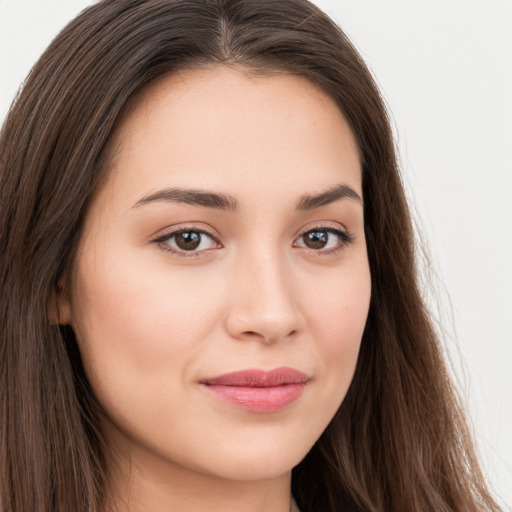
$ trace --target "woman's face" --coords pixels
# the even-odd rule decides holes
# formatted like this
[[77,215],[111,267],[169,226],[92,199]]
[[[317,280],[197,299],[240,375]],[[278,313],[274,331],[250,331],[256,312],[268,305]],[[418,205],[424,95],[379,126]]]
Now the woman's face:
[[108,175],[90,206],[73,272],[61,300],[61,321],[72,323],[91,386],[114,426],[107,433],[135,463],[149,471],[156,466],[238,480],[271,478],[286,474],[305,456],[339,408],[353,376],[370,300],[370,277],[364,232],[360,163],[354,137],[334,102],[310,82],[294,76],[256,76],[233,68],[213,67],[179,73],[154,85],[131,105],[115,135],[115,153]]

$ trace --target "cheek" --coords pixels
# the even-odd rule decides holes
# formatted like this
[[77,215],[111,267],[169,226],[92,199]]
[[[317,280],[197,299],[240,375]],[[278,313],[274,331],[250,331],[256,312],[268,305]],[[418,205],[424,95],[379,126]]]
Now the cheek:
[[156,397],[164,380],[167,386],[175,388],[189,376],[192,366],[215,322],[215,303],[200,293],[195,285],[179,274],[120,253],[104,251],[109,257],[82,260],[75,286],[77,291],[73,303],[73,327],[76,332],[87,375],[100,401],[119,405],[126,395],[148,397]]
[[141,351],[149,355],[152,351],[181,345],[192,337],[197,340],[201,339],[200,333],[208,327],[215,303],[195,286],[200,283],[187,281],[187,276],[132,257],[119,256],[103,260],[100,264],[83,263],[78,285],[79,291],[76,295],[74,317],[84,330],[96,330],[85,338],[89,340],[107,340],[113,344],[118,344],[118,349]]
[[[371,292],[371,282],[369,268],[365,260],[362,257],[360,263],[341,270],[339,274],[330,276],[323,281],[315,293],[308,292],[309,300],[304,310],[308,312],[309,323],[315,326],[322,333],[321,337],[324,341],[326,348],[334,351],[343,349],[343,345],[359,344],[364,328],[368,312]],[[344,339],[345,343],[339,343]]]
[[95,394],[107,415],[117,426],[119,431],[146,444],[155,444],[154,451],[168,445],[171,437],[183,438],[175,419],[180,414],[186,414],[193,419],[196,412],[190,409],[194,397],[187,385],[195,371],[209,333],[214,329],[215,317],[214,302],[204,299],[191,281],[177,272],[166,271],[159,266],[135,261],[128,256],[117,255],[119,257],[93,262],[83,261],[82,271],[78,280],[73,322],[88,379]]
[[326,388],[326,400],[333,400],[339,406],[347,391],[354,373],[358,357],[362,337],[368,313],[371,291],[371,282],[369,269],[365,259],[361,257],[361,265],[351,266],[349,271],[340,273],[339,278],[332,278],[322,284],[321,291],[314,294],[309,293],[309,299],[306,309],[308,313],[308,321],[315,339],[319,357],[321,361],[322,374],[328,384]]

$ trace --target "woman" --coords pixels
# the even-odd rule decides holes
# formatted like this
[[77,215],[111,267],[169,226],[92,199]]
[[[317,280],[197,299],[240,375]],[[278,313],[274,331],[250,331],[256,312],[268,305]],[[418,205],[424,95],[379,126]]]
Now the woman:
[[313,5],[301,0],[186,0],[103,1],[85,11],[60,34],[37,64],[4,125],[0,142],[0,187],[5,198],[0,207],[2,313],[1,378],[2,435],[0,500],[5,511],[264,510],[282,512],[297,506],[304,511],[498,510],[482,478],[467,429],[445,369],[438,342],[416,284],[412,230],[396,164],[390,128],[380,96],[362,60],[339,29]]

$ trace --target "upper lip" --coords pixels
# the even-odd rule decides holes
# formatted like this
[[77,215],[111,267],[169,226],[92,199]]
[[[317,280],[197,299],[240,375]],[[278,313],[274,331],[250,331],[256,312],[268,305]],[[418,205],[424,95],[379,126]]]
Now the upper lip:
[[286,367],[281,367],[269,371],[258,369],[250,369],[233,372],[214,377],[201,380],[201,384],[212,385],[235,386],[254,387],[273,387],[292,384],[300,384],[308,382],[311,379],[305,374],[295,369]]

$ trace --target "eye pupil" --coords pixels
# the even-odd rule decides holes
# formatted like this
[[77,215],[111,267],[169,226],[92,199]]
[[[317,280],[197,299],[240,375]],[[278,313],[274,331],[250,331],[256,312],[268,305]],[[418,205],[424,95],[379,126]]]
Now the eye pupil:
[[175,235],[175,241],[177,246],[181,249],[187,251],[193,250],[197,248],[200,244],[201,240],[201,234],[193,231],[189,231],[187,232],[183,232]]
[[314,230],[316,231],[311,231],[303,235],[303,239],[306,246],[313,249],[320,249],[326,246],[328,242],[328,232],[324,230],[325,231]]

